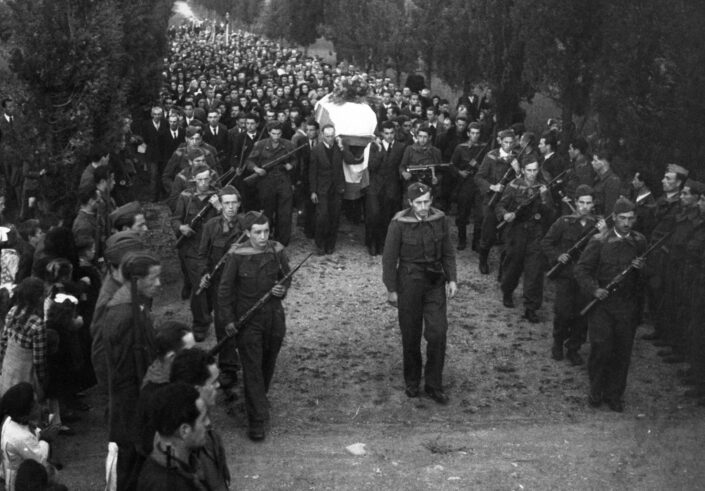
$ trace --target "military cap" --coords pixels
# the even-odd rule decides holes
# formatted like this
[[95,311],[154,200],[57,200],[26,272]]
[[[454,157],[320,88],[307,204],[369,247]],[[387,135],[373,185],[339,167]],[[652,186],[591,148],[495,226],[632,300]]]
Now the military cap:
[[594,189],[590,186],[585,184],[581,184],[576,188],[575,195],[574,195],[576,199],[583,196],[594,196]]
[[620,196],[615,203],[613,213],[616,215],[631,212],[635,210],[635,204],[624,196]]
[[248,211],[244,216],[241,221],[242,225],[246,230],[250,230],[253,225],[258,224],[264,224],[268,223],[268,219],[264,213],[260,211]]
[[189,149],[187,155],[187,157],[189,161],[193,161],[198,158],[201,157],[205,157],[205,152],[200,148],[195,147]]
[[126,253],[136,251],[146,250],[146,245],[137,233],[132,231],[124,231],[122,232],[118,232],[112,235],[107,239],[106,243],[105,258],[108,263],[116,267],[119,266]]
[[409,185],[407,192],[409,201],[413,201],[421,196],[431,192],[431,188],[425,184],[418,182]]
[[212,170],[210,168],[207,164],[203,163],[200,163],[193,166],[192,171],[192,176],[195,177],[195,176],[204,172]]
[[683,167],[677,164],[669,164],[668,163],[666,172],[679,174],[687,177],[689,175],[689,171]]
[[142,213],[142,207],[138,201],[132,201],[121,206],[117,208],[109,214],[109,218],[112,223],[114,223],[121,218],[126,217],[137,215]]

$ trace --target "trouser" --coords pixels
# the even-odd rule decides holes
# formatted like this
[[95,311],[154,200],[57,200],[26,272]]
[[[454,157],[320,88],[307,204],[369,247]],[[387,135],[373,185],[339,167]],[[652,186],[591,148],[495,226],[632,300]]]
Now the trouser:
[[149,161],[147,162],[149,182],[150,197],[152,201],[157,201],[168,196],[163,187],[161,180],[164,166],[164,162]]
[[489,208],[487,204],[483,204],[483,214],[481,230],[481,237],[479,246],[481,251],[489,251],[495,243],[497,239],[497,232],[496,228],[498,224],[497,218],[493,209]]
[[335,247],[337,239],[342,202],[342,194],[335,191],[335,188],[331,188],[325,193],[318,195],[318,202],[316,208],[315,241],[317,248],[327,251],[332,251]]
[[193,328],[194,334],[197,339],[202,339],[208,335],[208,330],[212,319],[210,313],[210,292],[208,289],[198,294],[196,294],[200,280],[200,271],[199,262],[190,245],[184,245],[179,250],[179,258],[183,261],[183,265],[192,288],[190,299],[190,305],[193,321]]
[[585,340],[587,332],[587,318],[579,314],[581,310],[590,300],[581,290],[574,278],[562,278],[555,279],[556,295],[554,305],[553,335],[554,343],[565,347],[570,352],[577,352]]
[[118,446],[118,455],[116,469],[117,487],[118,491],[131,490],[136,489],[136,479],[139,472],[138,468],[141,463],[135,444],[134,433],[137,420],[137,404],[139,396],[139,388],[135,386],[118,389],[111,389],[109,400],[109,441],[115,442]]
[[466,228],[470,217],[472,216],[474,224],[473,237],[473,242],[477,242],[481,234],[482,226],[482,210],[481,197],[471,176],[469,176],[458,185],[457,194],[457,208],[456,225],[458,229],[458,233],[459,241],[464,242],[467,240],[467,235]]
[[365,198],[365,244],[369,247],[375,247],[380,253],[383,249],[388,227],[394,214],[398,211],[399,205],[399,197],[389,197],[384,194],[368,193]]
[[[238,368],[240,366],[235,337],[233,336],[226,341],[218,354],[218,366],[221,373],[226,374],[235,380]],[[225,324],[221,316],[221,310],[218,304],[217,297],[217,291],[221,279],[221,275],[217,273],[211,279],[210,284],[209,293],[212,300],[214,324],[217,342],[219,342],[227,337],[225,331]]]
[[540,242],[543,232],[540,224],[534,220],[511,224],[507,236],[507,245],[502,263],[501,286],[502,291],[505,296],[511,295],[517,286],[523,272],[523,293],[524,305],[527,310],[538,310],[541,306],[543,298],[543,274],[545,267],[545,257],[541,248]]
[[310,192],[307,184],[302,184],[297,187],[297,194],[298,196],[296,205],[298,208],[298,214],[297,225],[303,228],[305,236],[309,238],[313,238],[315,233],[315,219],[316,207],[310,198]]
[[619,298],[611,298],[595,305],[588,317],[588,330],[591,347],[588,363],[588,369],[591,395],[596,398],[616,402],[622,399],[626,386],[628,372],[636,327],[637,309],[634,300]]
[[274,238],[285,246],[289,243],[291,235],[293,200],[293,192],[291,184],[288,177],[280,173],[276,173],[261,181],[258,186],[259,200],[265,215],[269,218]]
[[407,387],[417,387],[420,382],[423,363],[420,348],[422,334],[427,343],[426,362],[424,373],[425,386],[437,390],[442,389],[442,374],[445,360],[447,327],[445,286],[443,278],[431,282],[422,271],[415,267],[409,267],[401,264],[398,273],[398,316],[402,339],[404,380]]
[[667,257],[662,251],[658,250],[648,257],[647,262],[647,269],[648,279],[646,291],[647,304],[652,323],[656,334],[661,338],[665,338],[664,325],[664,321],[668,322],[668,320],[664,319],[662,310],[665,288],[666,267]]
[[242,366],[246,409],[250,425],[262,425],[269,417],[269,411],[267,395],[274,372],[277,357],[286,331],[284,312],[278,300],[271,303],[258,312],[246,326],[241,329],[237,336],[237,344]]

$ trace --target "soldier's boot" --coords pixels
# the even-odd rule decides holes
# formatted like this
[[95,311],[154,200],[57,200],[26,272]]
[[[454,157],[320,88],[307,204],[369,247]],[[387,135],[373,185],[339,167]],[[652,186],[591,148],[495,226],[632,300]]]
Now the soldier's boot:
[[559,361],[563,360],[564,356],[563,347],[562,343],[558,342],[554,339],[553,345],[551,349],[551,355],[554,360]]
[[457,250],[461,251],[467,248],[467,229],[465,225],[458,225],[458,241]]
[[479,226],[474,226],[473,229],[473,233],[471,249],[474,251],[478,251],[479,247],[480,240],[481,234],[481,227]]
[[567,354],[566,352],[566,357],[570,363],[574,366],[578,366],[583,364],[584,362],[583,358],[582,357],[577,351],[573,350],[568,350]]
[[485,275],[489,274],[489,269],[488,260],[489,250],[481,249],[479,252],[479,270],[481,274]]

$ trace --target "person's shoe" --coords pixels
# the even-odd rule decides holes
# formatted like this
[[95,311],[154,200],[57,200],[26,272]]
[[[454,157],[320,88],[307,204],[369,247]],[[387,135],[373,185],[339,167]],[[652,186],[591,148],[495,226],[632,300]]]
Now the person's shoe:
[[503,295],[503,299],[502,301],[504,306],[508,308],[512,308],[515,306],[513,300],[512,295],[510,294],[505,294]]
[[430,387],[426,386],[425,389],[426,394],[432,399],[439,404],[446,405],[449,401],[448,396],[440,389],[434,389]]
[[551,356],[553,360],[560,361],[564,359],[564,353],[562,344],[555,342],[554,343],[551,350]]
[[322,248],[317,248],[316,251],[316,255],[319,256],[324,256],[325,254],[325,250]]
[[642,341],[643,340],[650,341],[655,341],[660,339],[660,338],[659,334],[654,331],[655,332],[648,333],[641,336]]
[[607,404],[610,409],[615,412],[622,413],[624,410],[624,404],[622,401],[618,400],[610,400],[606,402],[608,403]]
[[411,398],[415,398],[419,396],[419,387],[417,386],[407,386],[405,390],[405,393],[407,397]]
[[596,408],[600,407],[603,401],[602,402],[602,397],[594,394],[589,394],[588,397],[588,403],[590,407]]
[[576,351],[568,351],[566,355],[567,360],[574,366],[578,366],[583,364],[585,362],[584,361],[581,355]]
[[376,247],[373,245],[368,245],[367,248],[368,252],[370,256],[374,256],[378,255],[378,253]]
[[525,318],[531,323],[539,323],[540,321],[539,317],[538,316],[535,311],[530,309],[526,309],[524,315]]
[[334,252],[334,248],[330,247],[331,248],[326,248],[325,250],[325,254],[328,255],[332,254]]
[[479,240],[476,240],[475,235],[473,235],[473,238],[471,244],[471,250],[477,252],[479,247]]
[[261,441],[265,439],[265,431],[263,425],[252,425],[248,430],[248,438],[253,441]]
[[189,285],[184,284],[181,291],[181,299],[183,300],[187,300],[191,297],[192,289],[190,285]]
[[457,246],[457,250],[461,251],[466,249],[467,245],[466,240],[460,240]]
[[675,353],[671,355],[664,357],[663,360],[666,363],[672,364],[683,363],[686,361],[684,356],[681,354]]
[[481,250],[479,253],[480,257],[479,258],[479,272],[484,275],[490,274],[489,273],[488,257],[489,251]]

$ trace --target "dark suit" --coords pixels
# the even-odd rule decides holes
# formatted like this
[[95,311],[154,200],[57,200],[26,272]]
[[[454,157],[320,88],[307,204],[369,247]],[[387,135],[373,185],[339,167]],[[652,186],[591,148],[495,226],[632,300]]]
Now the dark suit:
[[311,193],[316,193],[318,200],[316,208],[315,242],[318,249],[329,253],[334,250],[337,236],[343,194],[345,189],[345,180],[343,170],[343,153],[335,143],[329,150],[322,141],[314,147],[311,152],[309,167],[309,182]]
[[401,209],[401,190],[399,169],[406,145],[395,140],[386,151],[383,143],[381,148],[375,144],[371,146],[368,166],[370,181],[365,200],[365,243],[373,255],[382,252],[388,226],[395,213]]
[[160,185],[159,187],[159,178],[162,174],[164,165],[167,158],[163,145],[169,131],[167,123],[162,119],[157,129],[151,119],[143,123],[141,135],[147,147],[145,157],[148,167],[151,198],[154,201],[158,201],[163,193]]
[[22,163],[19,157],[19,149],[17,145],[17,139],[18,135],[14,127],[17,123],[16,117],[13,117],[13,123],[8,122],[4,114],[0,114],[0,171],[2,175],[0,177],[0,183],[8,198],[8,206],[20,208],[22,201]]
[[257,140],[258,133],[252,139],[247,133],[243,132],[235,135],[232,140],[230,153],[231,157],[231,164],[233,168],[245,167],[243,174],[237,177],[234,183],[237,189],[241,192],[243,201],[243,211],[249,211],[259,209],[258,204],[258,199],[256,190],[256,186],[248,185],[243,182],[244,178],[252,173],[244,166]]
[[220,168],[216,170],[220,173],[224,173],[227,169],[227,164],[230,150],[229,146],[227,126],[221,123],[218,123],[217,130],[217,134],[214,133],[214,129],[209,125],[204,128],[202,135],[205,142],[215,147],[218,153],[218,161]]
[[172,131],[170,128],[163,136],[163,143],[162,141],[163,149],[164,161],[168,161],[170,159],[174,152],[181,144],[185,142],[185,129],[179,126],[176,130],[176,138],[174,138]]
[[299,150],[298,155],[299,161],[297,178],[295,179],[297,183],[297,187],[295,195],[295,204],[299,209],[299,223],[303,225],[305,235],[309,238],[314,238],[315,234],[315,215],[316,205],[311,201],[310,197],[311,191],[309,181],[309,172],[311,153],[312,149],[318,142],[318,140],[308,140],[307,134],[297,131],[292,138],[292,142],[295,147],[305,144],[308,144]]

